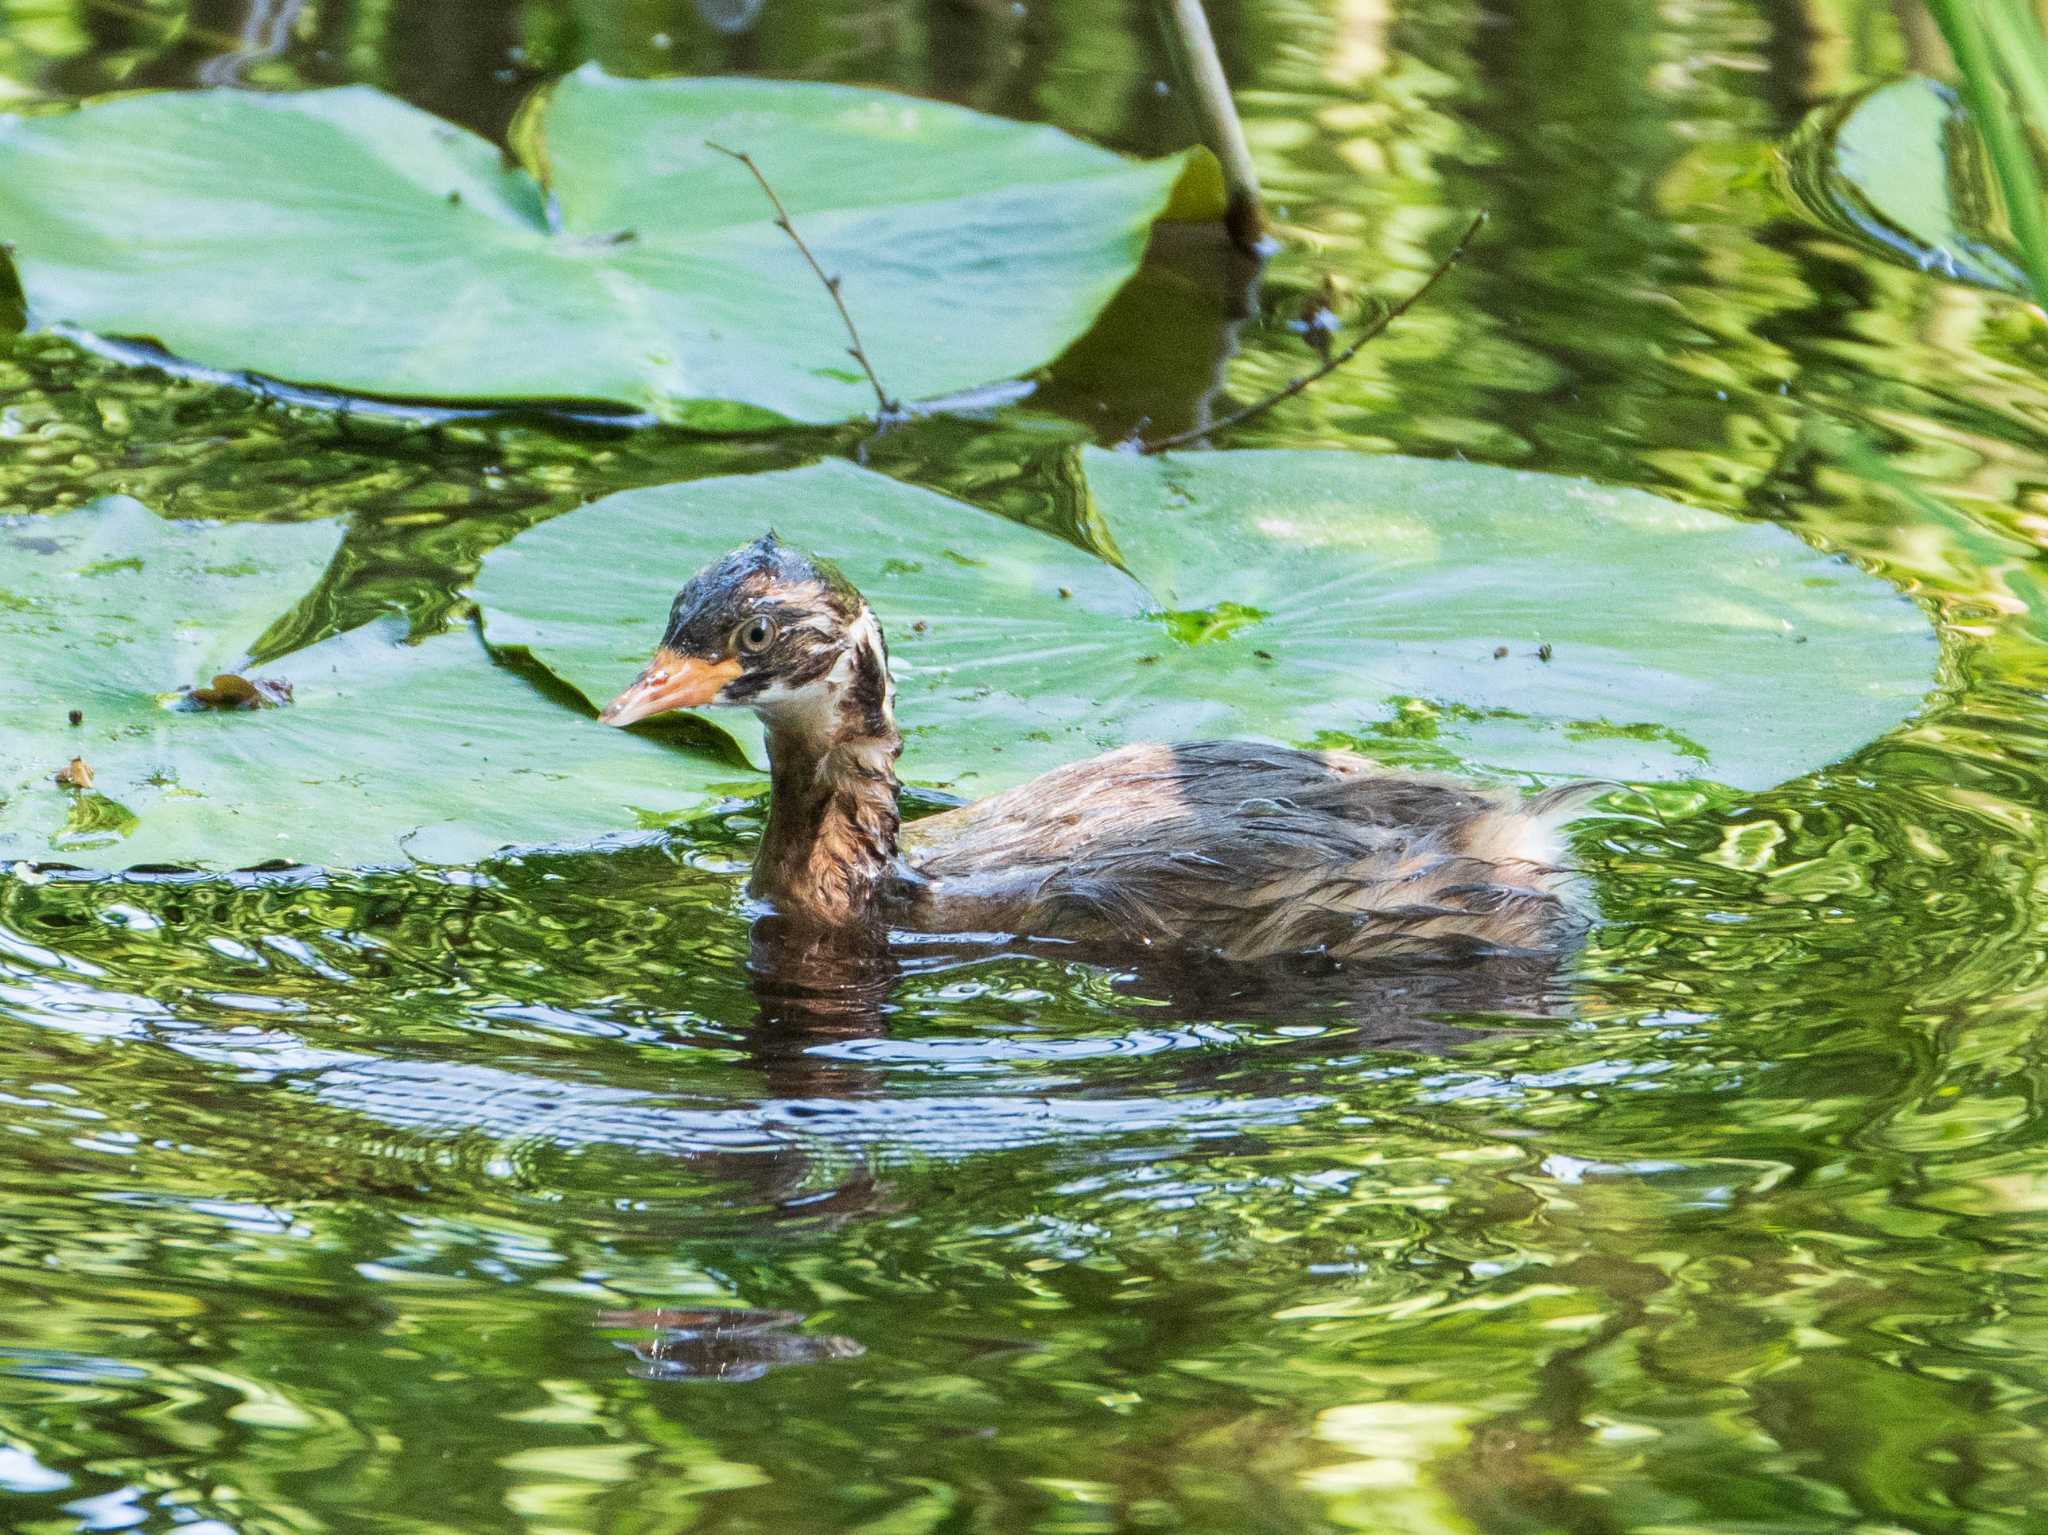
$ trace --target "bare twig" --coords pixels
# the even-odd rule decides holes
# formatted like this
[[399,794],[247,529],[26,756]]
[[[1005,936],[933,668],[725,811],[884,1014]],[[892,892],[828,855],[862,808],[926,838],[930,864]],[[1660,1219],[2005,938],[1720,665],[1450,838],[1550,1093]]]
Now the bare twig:
[[1329,356],[1317,369],[1291,379],[1285,386],[1215,421],[1158,439],[1139,442],[1136,450],[1143,454],[1157,454],[1182,446],[1255,418],[1344,366],[1368,343],[1420,302],[1459,261],[1488,217],[1483,211],[1471,222],[1454,247],[1422,284],[1367,325],[1346,348]]
[[797,232],[781,200],[751,155],[708,140],[705,146],[746,166],[776,212],[775,224],[788,236],[827,290],[841,318],[851,343],[847,350],[860,366],[876,396],[879,415],[884,420],[901,414],[901,404],[891,399],[881,382],[866,352],[856,325],[842,297],[840,277],[827,274],[807,244]]

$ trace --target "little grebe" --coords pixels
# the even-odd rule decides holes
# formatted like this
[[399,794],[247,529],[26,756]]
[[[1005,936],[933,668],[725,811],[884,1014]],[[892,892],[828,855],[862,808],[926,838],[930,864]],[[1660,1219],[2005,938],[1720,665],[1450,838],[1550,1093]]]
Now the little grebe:
[[1561,861],[1557,824],[1598,786],[1573,785],[1523,798],[1450,780],[1393,773],[1358,755],[1225,741],[1130,746],[1059,769],[985,800],[902,825],[895,762],[901,750],[885,638],[865,600],[833,565],[789,549],[769,534],[700,570],[676,597],[662,642],[645,670],[600,716],[619,727],[671,710],[720,705],[751,707],[765,725],[771,772],[771,805],[749,892],[805,924],[1184,946],[1238,962],[1311,952],[1361,962],[1543,953],[1566,947],[1587,925]]

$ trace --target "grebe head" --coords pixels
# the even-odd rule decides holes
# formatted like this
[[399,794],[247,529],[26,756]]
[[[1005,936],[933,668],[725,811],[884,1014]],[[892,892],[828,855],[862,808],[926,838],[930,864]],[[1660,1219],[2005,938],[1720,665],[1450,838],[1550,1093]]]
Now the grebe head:
[[640,676],[605,707],[601,722],[622,727],[671,710],[718,706],[751,707],[773,731],[828,740],[863,734],[878,737],[894,734],[893,699],[882,632],[861,595],[831,562],[790,549],[771,532],[702,568],[678,593],[659,646]]

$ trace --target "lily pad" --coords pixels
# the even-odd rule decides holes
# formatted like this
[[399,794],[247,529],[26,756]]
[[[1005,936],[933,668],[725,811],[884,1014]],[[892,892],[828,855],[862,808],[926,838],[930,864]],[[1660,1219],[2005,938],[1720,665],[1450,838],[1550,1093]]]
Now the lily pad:
[[[383,621],[265,664],[265,673],[292,688],[289,706],[254,710],[180,709],[179,687],[230,670],[273,618],[319,576],[340,539],[337,525],[234,526],[161,520],[133,500],[113,498],[53,517],[0,521],[0,642],[10,661],[0,672],[0,863],[22,860],[107,868],[153,865],[224,869],[271,861],[346,866],[472,862],[503,846],[577,841],[663,822],[701,807],[712,773],[702,759],[590,726],[490,659],[471,632],[406,645],[402,623]],[[91,791],[60,787],[52,776],[79,755],[92,767]]]
[[[676,591],[700,564],[772,526],[789,543],[835,558],[868,597],[886,628],[898,687],[898,715],[907,739],[906,771],[919,782],[973,786],[1013,780],[1088,750],[1076,724],[1106,659],[1136,665],[1135,635],[1162,636],[1144,621],[1149,599],[1139,585],[1113,566],[1055,538],[836,459],[803,468],[640,489],[609,496],[531,530],[486,557],[475,589],[492,649],[527,653],[594,703],[603,703],[646,662]],[[719,710],[707,717],[736,737],[756,765],[766,765],[760,732],[743,711]]]
[[2022,267],[2008,249],[1999,218],[1993,178],[1978,133],[1955,93],[1932,79],[1910,76],[1819,109],[1787,143],[1781,163],[1788,192],[1807,213],[1868,248],[1918,270],[1979,287],[2024,296],[2031,292]]
[[1214,168],[1201,154],[1140,164],[1055,131],[872,89],[743,79],[621,80],[588,66],[540,93],[514,132],[517,164],[478,137],[365,86],[277,95],[237,90],[142,94],[0,125],[0,220],[35,324],[155,341],[187,361],[369,395],[430,399],[614,402],[698,426],[840,421],[874,409],[829,300],[745,167],[706,146],[713,139],[757,158],[827,271],[841,275],[876,368],[899,397],[924,399],[1015,376],[1049,361],[1084,329],[1138,263],[1149,227],[1190,167],[1180,211],[1201,218],[1221,212]]
[[[548,522],[487,557],[477,588],[489,644],[532,655],[595,704],[626,683],[653,647],[674,591],[701,563],[772,525],[784,539],[835,558],[868,596],[890,637],[908,779],[980,793],[1127,741],[1229,736],[1357,746],[1393,761],[1499,775],[1708,780],[1759,788],[1838,758],[1908,718],[1935,680],[1939,649],[1920,611],[1886,584],[1782,531],[1587,482],[1473,465],[1331,452],[1216,452],[1153,460],[1089,449],[1084,459],[1093,517],[1123,567],[1044,534],[835,460],[796,470],[623,492]],[[743,713],[715,711],[759,762],[759,736]]]

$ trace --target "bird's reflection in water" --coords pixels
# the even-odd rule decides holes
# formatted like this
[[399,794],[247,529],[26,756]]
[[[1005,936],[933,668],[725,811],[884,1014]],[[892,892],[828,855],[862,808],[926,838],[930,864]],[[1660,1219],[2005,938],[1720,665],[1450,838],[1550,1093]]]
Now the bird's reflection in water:
[[[1330,1053],[1334,1029],[1354,1048],[1443,1054],[1483,1039],[1488,1031],[1447,1020],[1480,1013],[1507,1022],[1555,1017],[1566,1009],[1567,955],[1510,955],[1393,970],[1302,960],[1251,968],[1169,953],[1093,953],[1065,944],[1053,953],[1111,968],[1120,989],[1145,998],[1150,1020],[1313,1022],[1302,1040],[1266,1040],[1255,1050],[1185,1051],[1160,1091],[1180,1091],[1228,1074],[1233,1092],[1292,1089]],[[1048,949],[1003,938],[926,940],[913,935],[822,929],[770,914],[752,924],[747,970],[757,1012],[743,1043],[767,1097],[816,1111],[885,1092],[883,1073],[854,1066],[834,1045],[883,1037],[900,1007],[893,995],[906,980],[1024,954],[1045,958]],[[633,1374],[651,1380],[754,1380],[776,1368],[848,1359],[864,1352],[854,1339],[797,1331],[804,1318],[796,1312],[746,1309],[654,1310],[606,1313],[600,1325],[652,1333],[618,1345],[634,1354]],[[768,1222],[841,1224],[901,1208],[871,1164],[835,1167],[827,1185],[810,1153],[794,1144],[774,1153],[703,1157],[752,1193],[748,1201]]]
[[[762,1065],[780,1065],[830,1042],[879,1036],[887,1028],[893,992],[903,980],[1019,957],[1086,964],[1114,975],[1116,991],[1147,1004],[1146,1022],[1313,1022],[1327,1047],[1330,1026],[1347,1030],[1358,1048],[1440,1053],[1471,1044],[1486,1031],[1446,1020],[1459,1014],[1534,1021],[1564,1016],[1571,1006],[1570,967],[1576,952],[1503,952],[1449,960],[1370,964],[1305,955],[1247,964],[1164,948],[1022,941],[1005,936],[885,934],[810,928],[768,915],[753,925],[747,971],[759,1012],[750,1048]],[[813,1084],[828,1093],[847,1094],[850,1086],[841,1070]]]
[[1241,1023],[1302,1026],[1297,1040],[1265,1038],[1254,1048],[1182,1052],[1161,1092],[1185,1090],[1226,1072],[1247,1089],[1246,1069],[1280,1087],[1294,1086],[1336,1047],[1440,1055],[1473,1046],[1508,1027],[1566,1016],[1572,1005],[1570,971],[1575,952],[1498,953],[1459,960],[1374,966],[1303,955],[1259,964],[1231,963],[1173,950],[1096,951],[1084,945],[1028,943],[1001,936],[882,934],[810,927],[779,916],[765,916],[753,925],[747,970],[758,1013],[746,1046],[774,1098],[811,1102],[858,1099],[884,1090],[879,1074],[848,1068],[848,1053],[831,1046],[884,1036],[899,1005],[891,999],[901,983],[1014,957],[1057,958],[1099,967],[1115,977],[1116,990],[1144,1003],[1147,1025]]
[[[751,932],[748,972],[758,1011],[744,1045],[770,1097],[802,1101],[841,1098],[879,1089],[873,1073],[851,1073],[813,1053],[818,1044],[875,1035],[885,1026],[889,995],[900,973],[885,937],[814,929],[771,915],[756,919]],[[751,1382],[779,1368],[851,1359],[866,1352],[861,1344],[844,1336],[796,1331],[806,1318],[794,1311],[750,1308],[653,1309],[601,1312],[596,1325],[644,1334],[615,1343],[634,1357],[628,1373],[649,1381]],[[753,1189],[770,1219],[838,1222],[874,1212],[883,1205],[883,1185],[865,1165],[849,1171],[828,1188],[812,1185],[810,1159],[795,1148],[734,1160],[727,1170]]]
[[[1315,1023],[1344,1031],[1356,1048],[1439,1054],[1470,1046],[1495,1031],[1450,1020],[1477,1015],[1507,1023],[1561,1018],[1571,1010],[1570,969],[1575,953],[1500,953],[1449,961],[1378,964],[1347,963],[1320,956],[1299,956],[1253,965],[1227,963],[1200,956],[1166,952],[1125,963],[1121,991],[1150,1000],[1171,1016],[1215,1022]],[[1330,1044],[1329,1032],[1319,1031],[1324,1051]]]
[[891,994],[903,972],[902,958],[887,933],[877,930],[821,927],[774,914],[758,917],[751,928],[747,971],[758,1014],[748,1042],[749,1052],[771,1077],[784,1097],[844,1096],[851,1088],[842,1069],[825,1069],[811,1052],[821,1044],[879,1034],[886,1026]]

